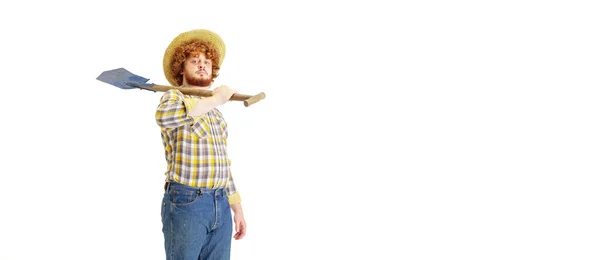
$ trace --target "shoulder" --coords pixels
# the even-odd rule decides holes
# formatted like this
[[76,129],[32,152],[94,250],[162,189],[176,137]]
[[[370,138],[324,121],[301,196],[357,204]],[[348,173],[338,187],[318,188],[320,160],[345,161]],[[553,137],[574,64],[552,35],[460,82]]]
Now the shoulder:
[[183,100],[184,98],[184,96],[182,92],[176,89],[170,89],[163,94],[161,98],[161,101],[170,100]]

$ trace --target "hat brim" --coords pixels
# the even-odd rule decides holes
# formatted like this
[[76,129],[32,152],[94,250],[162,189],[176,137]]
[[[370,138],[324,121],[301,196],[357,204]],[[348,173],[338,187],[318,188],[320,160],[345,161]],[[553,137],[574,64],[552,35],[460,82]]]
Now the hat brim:
[[220,67],[225,57],[226,49],[224,42],[220,36],[213,32],[208,30],[202,29],[197,29],[182,33],[175,37],[167,48],[164,55],[163,60],[163,69],[165,76],[168,81],[172,86],[178,86],[175,76],[172,72],[171,68],[171,64],[173,60],[175,51],[178,47],[188,43],[192,41],[199,41],[209,43],[214,47],[219,57],[218,66]]

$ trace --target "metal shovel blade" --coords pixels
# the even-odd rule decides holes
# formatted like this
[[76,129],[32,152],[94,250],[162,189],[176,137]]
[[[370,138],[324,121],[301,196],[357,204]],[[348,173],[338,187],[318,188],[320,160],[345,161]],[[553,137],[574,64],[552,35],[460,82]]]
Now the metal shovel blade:
[[104,82],[122,89],[134,89],[140,86],[144,86],[149,87],[155,85],[150,83],[146,83],[149,79],[136,75],[130,72],[123,68],[119,68],[113,70],[105,71],[98,76],[97,80]]

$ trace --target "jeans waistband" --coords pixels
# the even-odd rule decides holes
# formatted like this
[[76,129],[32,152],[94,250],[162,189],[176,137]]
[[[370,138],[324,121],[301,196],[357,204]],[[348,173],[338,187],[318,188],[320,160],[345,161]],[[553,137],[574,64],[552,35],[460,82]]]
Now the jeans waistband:
[[169,192],[171,190],[183,190],[196,191],[200,193],[201,194],[212,194],[216,196],[227,196],[227,191],[223,188],[219,188],[215,189],[205,188],[194,187],[182,184],[174,181],[169,181],[171,182],[166,182],[164,186],[165,190],[165,192]]

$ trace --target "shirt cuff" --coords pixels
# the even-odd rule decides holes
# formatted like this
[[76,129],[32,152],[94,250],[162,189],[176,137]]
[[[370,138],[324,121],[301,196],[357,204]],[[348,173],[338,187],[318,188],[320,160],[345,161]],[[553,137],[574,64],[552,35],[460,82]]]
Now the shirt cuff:
[[200,118],[200,116],[197,116],[193,117],[189,116],[189,113],[194,109],[197,104],[199,100],[200,99],[194,98],[186,98],[183,100],[186,110],[187,116],[193,118],[194,122],[194,124],[198,122]]
[[230,205],[237,204],[241,203],[241,197],[239,193],[240,192],[237,192],[233,194],[228,196],[228,200]]

